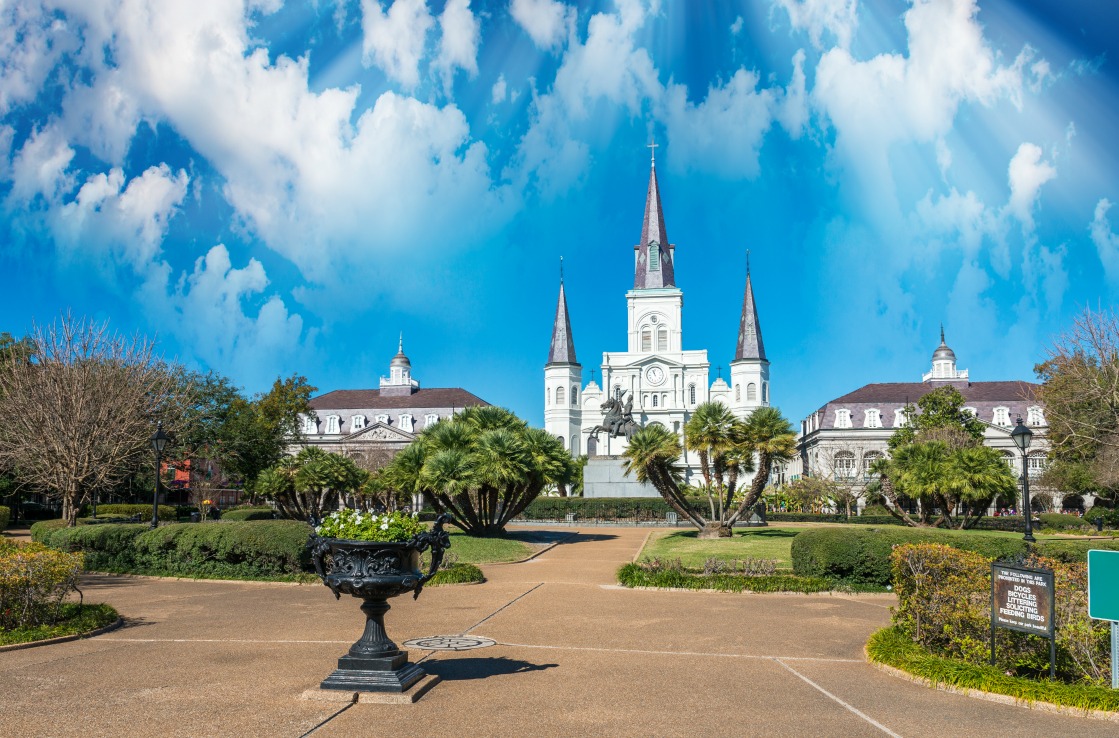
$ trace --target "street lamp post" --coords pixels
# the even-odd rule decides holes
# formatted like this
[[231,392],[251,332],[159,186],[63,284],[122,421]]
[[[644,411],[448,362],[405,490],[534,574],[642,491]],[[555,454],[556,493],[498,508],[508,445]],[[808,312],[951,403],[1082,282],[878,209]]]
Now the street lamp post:
[[156,433],[150,438],[150,443],[155,455],[155,467],[156,477],[154,494],[153,499],[153,513],[151,525],[153,529],[157,528],[159,523],[158,504],[160,490],[161,464],[161,456],[171,438],[162,429],[162,424],[159,422]]
[[1033,434],[1027,426],[1023,424],[1021,416],[1018,416],[1015,427],[1010,434],[1016,445],[1022,453],[1022,467],[1023,501],[1025,520],[1025,531],[1024,540],[1031,543],[1035,541],[1032,531],[1031,509],[1028,474],[1027,453]]

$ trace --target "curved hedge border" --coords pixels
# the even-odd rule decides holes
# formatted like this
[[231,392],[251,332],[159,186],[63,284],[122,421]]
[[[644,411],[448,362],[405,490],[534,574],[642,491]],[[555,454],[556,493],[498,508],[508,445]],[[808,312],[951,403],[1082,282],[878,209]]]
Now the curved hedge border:
[[[1007,558],[1025,552],[1026,544],[1021,538],[952,532],[936,529],[891,527],[862,529],[852,528],[830,528],[803,531],[792,539],[791,554],[794,574],[805,576],[818,576],[853,583],[886,586],[891,584],[891,569],[889,557],[894,545],[906,543],[937,543],[982,554],[990,558]],[[1094,539],[1090,540],[1043,540],[1032,546],[1035,553],[1065,562],[1086,561],[1089,548],[1119,550],[1119,541]]]
[[0,631],[0,652],[54,644],[95,636],[113,629],[122,622],[116,610],[107,604],[94,604],[64,603],[63,608],[64,615],[61,621],[52,625],[44,625],[5,631]]
[[885,665],[919,678],[935,688],[944,685],[955,689],[1007,696],[1034,708],[1057,707],[1056,711],[1119,722],[1119,691],[1099,686],[1066,684],[1008,676],[997,668],[986,665],[981,666],[935,656],[908,638],[895,627],[887,627],[872,634],[865,649],[868,660],[872,663]]
[[707,589],[728,592],[797,592],[806,594],[834,590],[833,582],[823,578],[780,575],[750,577],[728,574],[702,575],[674,569],[668,569],[652,572],[634,563],[621,566],[617,573],[618,582],[625,587],[644,587],[701,590]]
[[266,520],[272,520],[276,518],[275,512],[270,508],[237,508],[222,512],[220,520],[224,521],[241,522],[245,521]]

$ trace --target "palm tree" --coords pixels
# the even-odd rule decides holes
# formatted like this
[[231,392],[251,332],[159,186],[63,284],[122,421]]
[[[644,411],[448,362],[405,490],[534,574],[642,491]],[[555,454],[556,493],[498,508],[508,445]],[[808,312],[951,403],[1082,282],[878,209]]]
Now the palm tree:
[[[676,466],[681,450],[678,438],[662,426],[654,425],[644,428],[634,435],[624,455],[626,473],[635,475],[638,481],[651,483],[673,508],[699,528],[701,538],[730,537],[734,523],[758,500],[767,482],[774,462],[791,458],[795,452],[795,437],[788,422],[776,408],[759,408],[745,421],[722,422],[725,418],[719,408],[706,408],[703,419],[695,424],[688,442],[688,429],[685,425],[685,439],[694,450],[706,448],[708,456],[708,484],[711,515],[706,517],[691,509],[683,496],[681,470]],[[732,514],[730,510],[739,470],[750,468],[756,455],[757,473],[748,492]],[[712,480],[716,481],[719,503],[717,507],[712,499]],[[718,484],[725,478],[725,492]]]
[[[725,405],[719,402],[711,401],[698,405],[684,427],[684,441],[688,450],[696,452],[699,458],[711,518],[721,518],[725,507],[724,497],[733,498],[733,486],[728,493],[726,476],[728,456],[734,448],[731,438],[731,431],[736,422],[736,418]],[[731,455],[732,464],[736,464],[737,458]]]
[[970,528],[983,515],[993,499],[1000,495],[1017,496],[1017,482],[997,450],[986,447],[978,446],[958,450],[949,458],[945,490],[953,503],[949,509],[953,509],[958,505],[962,512],[954,528]]
[[573,473],[574,464],[561,441],[542,430],[532,429],[506,409],[486,406],[468,409],[423,431],[409,447],[396,456],[384,472],[385,482],[411,494],[422,493],[438,512],[451,515],[451,522],[472,535],[502,535],[507,522],[519,513],[549,485],[567,481]]

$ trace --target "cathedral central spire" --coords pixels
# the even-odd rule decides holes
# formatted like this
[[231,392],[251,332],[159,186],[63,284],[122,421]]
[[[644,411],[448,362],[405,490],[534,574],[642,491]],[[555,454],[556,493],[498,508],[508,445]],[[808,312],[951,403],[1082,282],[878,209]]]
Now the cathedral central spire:
[[[651,289],[669,287],[675,287],[674,268],[674,246],[669,243],[665,227],[655,167],[655,159],[651,158],[650,174],[640,243],[635,246],[635,270],[634,289]],[[651,144],[651,151],[657,145]]]

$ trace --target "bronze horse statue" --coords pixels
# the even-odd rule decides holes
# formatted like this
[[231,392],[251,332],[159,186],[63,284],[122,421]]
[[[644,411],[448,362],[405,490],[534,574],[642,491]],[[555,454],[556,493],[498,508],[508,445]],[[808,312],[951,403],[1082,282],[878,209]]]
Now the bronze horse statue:
[[598,433],[604,431],[611,437],[624,436],[628,442],[638,430],[638,426],[632,415],[632,392],[624,407],[618,397],[608,398],[600,407],[604,414],[603,424],[596,426],[590,430],[589,436],[597,439]]

